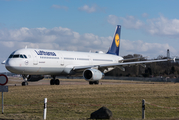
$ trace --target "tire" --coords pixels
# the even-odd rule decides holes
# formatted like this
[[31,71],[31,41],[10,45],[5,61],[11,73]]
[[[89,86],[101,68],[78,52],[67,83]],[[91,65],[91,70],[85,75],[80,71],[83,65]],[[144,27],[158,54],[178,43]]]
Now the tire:
[[28,82],[25,82],[26,87],[28,84]]
[[22,86],[25,86],[25,82],[22,82]]
[[93,81],[89,81],[89,84],[92,85],[93,85]]
[[28,84],[28,82],[22,82],[22,86],[27,86]]
[[95,85],[99,84],[99,81],[94,81],[94,84],[97,84]]
[[51,79],[50,81],[50,85],[54,85],[55,84],[55,80]]
[[59,79],[56,79],[55,81],[55,85],[59,85],[60,83]]

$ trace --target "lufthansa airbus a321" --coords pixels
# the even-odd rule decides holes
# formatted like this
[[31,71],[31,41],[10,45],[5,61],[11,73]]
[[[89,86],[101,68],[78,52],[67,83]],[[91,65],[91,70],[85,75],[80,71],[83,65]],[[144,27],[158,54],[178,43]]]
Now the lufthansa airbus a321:
[[43,79],[43,75],[51,75],[53,79],[51,79],[50,84],[51,85],[59,85],[60,81],[55,77],[57,76],[69,76],[73,75],[78,76],[82,75],[83,76],[85,80],[89,82],[89,84],[99,84],[99,80],[103,78],[104,74],[112,70],[116,67],[121,68],[119,69],[125,70],[124,66],[140,64],[145,67],[145,63],[167,61],[167,59],[159,60],[146,61],[126,62],[123,63],[124,59],[120,56],[119,57],[120,39],[121,26],[117,25],[112,44],[110,48],[106,54],[104,53],[99,52],[95,53],[87,52],[62,51],[58,50],[38,49],[20,49],[13,52],[5,62],[5,66],[7,70],[13,73],[20,74],[24,77],[24,82],[22,82],[22,85],[28,85],[28,81],[32,81],[36,80],[37,81]]

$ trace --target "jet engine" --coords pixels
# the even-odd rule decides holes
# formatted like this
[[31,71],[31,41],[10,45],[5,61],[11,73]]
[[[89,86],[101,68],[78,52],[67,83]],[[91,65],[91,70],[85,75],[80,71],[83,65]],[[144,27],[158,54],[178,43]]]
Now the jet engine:
[[25,79],[27,79],[27,81],[38,81],[44,78],[44,76],[42,75],[23,75],[22,77]]
[[84,76],[85,80],[90,81],[96,81],[102,79],[104,75],[102,72],[96,69],[91,69],[93,68],[89,69],[86,69],[83,73],[83,78]]

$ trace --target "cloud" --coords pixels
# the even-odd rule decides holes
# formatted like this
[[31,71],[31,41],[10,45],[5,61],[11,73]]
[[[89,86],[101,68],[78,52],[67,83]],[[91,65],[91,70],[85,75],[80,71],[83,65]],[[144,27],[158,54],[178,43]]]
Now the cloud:
[[[104,37],[100,37],[91,33],[80,34],[68,28],[59,27],[55,27],[51,29],[43,28],[30,28],[22,27],[24,28],[14,29],[1,29],[0,32],[0,61],[6,60],[11,53],[16,50],[19,49],[25,48],[26,45],[29,48],[51,49],[59,50],[78,51],[83,51],[87,52],[91,51],[94,52],[98,50],[106,52],[109,48],[111,44],[113,38],[112,36]],[[169,49],[173,54],[177,54],[177,52],[174,48],[167,44],[153,43],[149,43],[141,41],[143,40],[133,41],[121,39],[120,50],[120,55],[135,54],[141,54],[144,56],[150,56],[150,58],[155,58],[159,55],[166,55],[166,50]]]
[[99,49],[105,50],[106,46],[106,45],[110,44],[110,42],[112,38],[110,37],[100,37],[90,33],[86,33],[82,35],[81,36],[78,32],[72,31],[72,30],[68,28],[56,27],[51,29],[43,28],[27,28],[23,27],[23,28],[10,30],[4,29],[5,30],[0,30],[0,43],[5,46],[9,48],[13,48],[17,49],[25,47],[27,45],[28,47],[37,48],[55,49],[72,50],[84,51],[95,50],[101,50]]
[[148,14],[147,13],[143,13],[142,16],[142,17],[146,18],[144,17],[148,17]]
[[[145,31],[151,35],[161,36],[174,37],[179,37],[179,19],[169,19],[161,15],[159,16],[161,17],[150,19],[146,19],[146,21],[142,21],[133,16],[120,17],[113,15],[109,15],[107,20],[109,24],[113,25],[122,24],[122,26],[128,29],[138,29],[144,31]],[[148,13],[144,13],[143,16],[146,16],[147,14]]]
[[78,10],[88,12],[86,13],[91,13],[96,11],[96,6],[94,5],[91,7],[87,6],[89,5],[84,5],[83,7],[79,7]]
[[144,23],[141,21],[137,19],[133,16],[128,16],[126,17],[120,17],[120,20],[123,21],[123,26],[130,29],[141,29],[139,28],[143,27]]
[[[9,29],[11,30],[6,29],[0,30],[0,55],[4,55],[3,51],[5,51],[9,54],[14,51],[14,50],[24,48],[27,44],[28,48],[31,48],[52,49],[62,50],[79,51],[85,51],[87,52],[92,50],[94,53],[96,50],[100,50],[106,52],[110,46],[113,38],[112,36],[104,37],[100,37],[91,33],[80,34],[68,28],[57,27],[51,28],[53,29],[41,28],[30,28],[22,27],[24,28],[14,29]],[[135,53],[142,54],[145,56],[157,57],[159,55],[164,55],[166,54],[166,50],[169,49],[173,53],[177,53],[175,49],[167,44],[153,43],[147,43],[140,40],[136,41],[125,40],[121,39],[120,55],[134,54]]]
[[116,26],[118,23],[119,25],[119,18],[117,16],[113,15],[109,15],[107,20],[108,22],[109,23]]
[[179,36],[179,19],[168,19],[161,15],[160,16],[159,18],[149,19],[147,20],[146,31],[153,35],[157,35],[164,36],[162,35],[169,36]]
[[105,8],[102,8],[96,5],[92,5],[91,7],[87,5],[85,5],[83,6],[78,8],[78,10],[87,12],[87,13],[100,12],[105,12]]
[[121,42],[121,51],[123,55],[130,54],[135,54],[133,53],[142,54],[144,56],[149,56],[150,58],[154,58],[155,56],[155,58],[159,55],[161,55],[166,56],[167,52],[167,49],[171,49],[169,50],[173,52],[171,53],[177,54],[177,52],[173,47],[168,44],[152,43],[143,42],[142,40],[133,41],[127,40],[122,39]]
[[59,5],[52,5],[51,8],[57,9],[61,9],[68,10],[68,7]]
[[129,29],[139,29],[143,27],[144,23],[141,21],[137,19],[133,16],[122,17],[118,17],[114,15],[109,15],[108,17],[108,21],[107,19],[108,23],[109,23],[113,25],[116,25],[120,23],[125,27]]

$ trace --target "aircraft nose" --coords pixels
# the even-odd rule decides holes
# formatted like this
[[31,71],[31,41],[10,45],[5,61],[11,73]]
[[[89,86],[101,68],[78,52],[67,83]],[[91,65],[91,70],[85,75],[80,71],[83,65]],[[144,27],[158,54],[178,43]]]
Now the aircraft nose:
[[13,61],[9,59],[8,59],[5,64],[6,69],[11,72],[15,69],[15,67],[14,69],[15,65],[14,61]]

